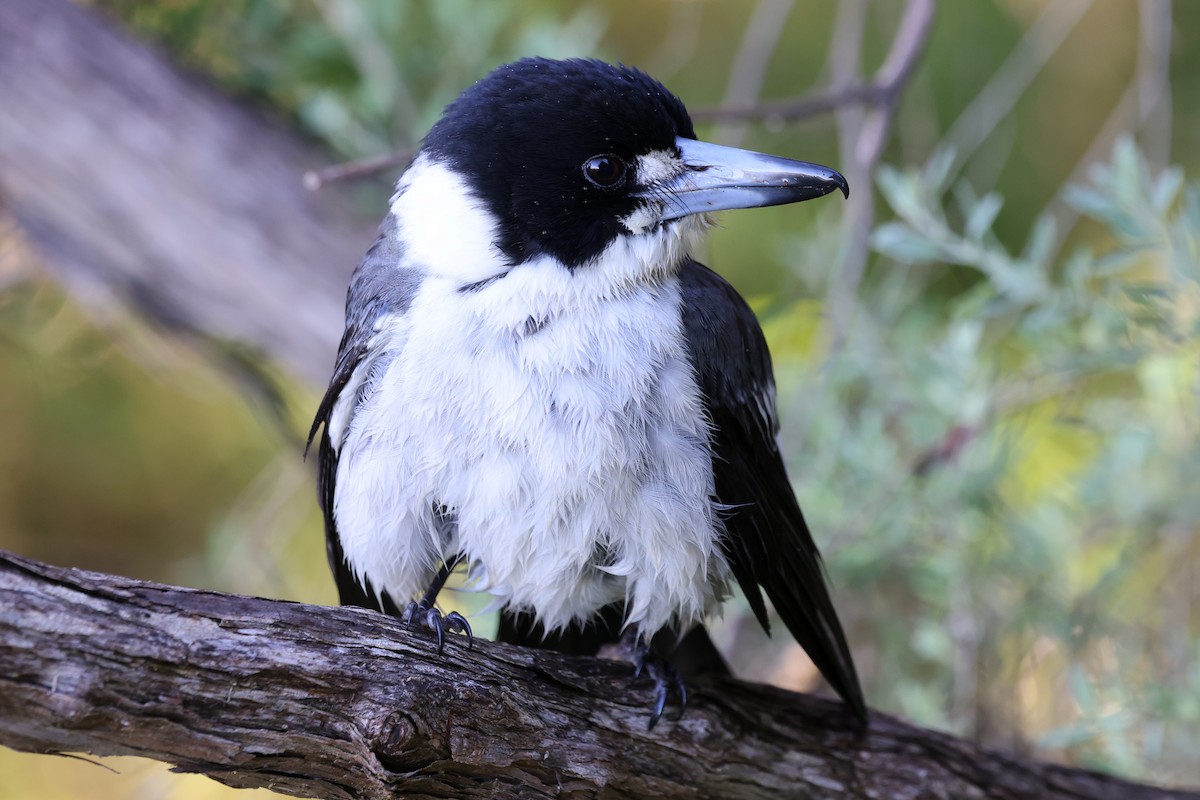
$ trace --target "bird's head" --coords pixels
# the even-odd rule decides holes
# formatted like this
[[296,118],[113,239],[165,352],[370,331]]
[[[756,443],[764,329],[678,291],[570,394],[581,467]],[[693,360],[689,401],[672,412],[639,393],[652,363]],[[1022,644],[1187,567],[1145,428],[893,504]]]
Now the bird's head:
[[405,228],[418,224],[444,231],[435,237],[443,248],[452,243],[468,259],[467,249],[486,245],[499,263],[512,267],[547,255],[573,271],[588,267],[615,244],[668,253],[677,264],[684,251],[680,244],[705,224],[707,212],[797,202],[848,188],[841,174],[821,166],[698,141],[685,105],[661,84],[639,70],[593,60],[528,58],[496,69],[457,97],[427,135],[420,155],[401,182],[394,209]]

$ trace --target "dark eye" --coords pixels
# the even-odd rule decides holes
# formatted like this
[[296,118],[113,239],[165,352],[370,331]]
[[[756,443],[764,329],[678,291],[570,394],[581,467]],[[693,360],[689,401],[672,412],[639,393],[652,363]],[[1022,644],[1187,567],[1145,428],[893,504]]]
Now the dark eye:
[[601,188],[613,188],[622,182],[626,173],[626,165],[624,161],[615,155],[599,155],[588,159],[583,166],[585,177],[592,183]]

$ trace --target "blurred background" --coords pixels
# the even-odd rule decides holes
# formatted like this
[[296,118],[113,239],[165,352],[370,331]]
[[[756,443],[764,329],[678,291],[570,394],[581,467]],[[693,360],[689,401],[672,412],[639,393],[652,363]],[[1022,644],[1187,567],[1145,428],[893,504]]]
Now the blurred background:
[[[979,0],[975,3],[865,0],[667,0],[480,3],[467,0],[100,0],[77,6],[55,0],[18,16],[23,0],[7,0],[0,29],[34,49],[87,33],[77,73],[38,69],[34,53],[0,60],[5,112],[0,139],[0,547],[46,561],[179,584],[316,603],[335,603],[304,439],[336,347],[346,277],[371,238],[402,162],[447,101],[492,67],[524,55],[593,56],[643,67],[685,99],[703,138],[836,166],[851,178],[851,200],[724,214],[704,253],[756,306],[774,352],[785,443],[796,490],[824,556],[872,707],[1020,753],[1168,784],[1200,784],[1200,115],[1200,4],[1165,0]],[[104,759],[105,766],[0,751],[0,798],[206,798],[251,796],[134,759]],[[738,599],[714,627],[741,675],[797,689],[818,689],[818,676],[796,644],[764,638]],[[460,595],[444,605],[479,609],[479,599]],[[138,98],[140,116],[121,111],[122,97]]]

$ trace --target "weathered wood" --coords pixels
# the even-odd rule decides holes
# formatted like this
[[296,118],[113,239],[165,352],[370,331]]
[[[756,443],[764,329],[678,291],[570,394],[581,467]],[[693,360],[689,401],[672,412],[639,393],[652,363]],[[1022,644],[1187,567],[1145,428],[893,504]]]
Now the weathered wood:
[[[469,653],[456,640],[438,657],[429,638],[369,612],[313,607],[177,588],[46,566],[0,553],[0,743],[25,751],[147,755],[235,786],[263,786],[305,797],[437,797],[962,797],[1163,798],[1200,796],[1139,786],[1092,773],[1013,759],[879,714],[865,739],[854,736],[838,704],[735,681],[694,683],[687,716],[645,732],[648,689],[630,690],[627,667],[483,643]],[[298,176],[321,161],[285,129],[222,97],[67,0],[5,0],[0,5],[0,193],[64,277],[82,292],[114,293],[173,328],[251,344],[315,384],[324,381],[337,335],[346,274],[370,239],[335,188],[315,196],[302,190]]]
[[173,587],[42,564],[0,553],[0,743],[19,750],[146,756],[239,787],[266,787],[298,796],[325,798],[451,797],[944,798],[1200,798],[1200,794],[1156,789],[1066,767],[1026,762],[877,714],[866,737],[857,737],[838,703],[731,680],[693,683],[687,713],[646,732],[649,686],[630,687],[628,666],[481,642],[470,652],[456,636],[439,657],[430,636],[369,611],[311,606]]
[[302,187],[302,174],[325,160],[286,128],[220,95],[194,77],[184,75],[150,49],[120,33],[96,14],[64,0],[5,0],[0,5],[0,195],[64,281],[83,297],[116,297],[170,328],[260,351],[316,386],[325,384],[340,331],[347,276],[371,240],[374,223],[355,220],[348,211],[352,204],[340,186],[312,193]]

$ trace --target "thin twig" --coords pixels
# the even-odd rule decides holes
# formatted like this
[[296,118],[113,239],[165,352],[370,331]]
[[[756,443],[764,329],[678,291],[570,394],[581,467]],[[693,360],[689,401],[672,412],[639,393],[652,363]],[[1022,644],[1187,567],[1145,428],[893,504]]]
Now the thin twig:
[[951,126],[939,145],[939,149],[951,149],[955,154],[955,173],[963,167],[970,157],[989,137],[1003,119],[1010,113],[1020,97],[1092,5],[1093,0],[1059,0],[1049,6],[1036,20],[993,76]]
[[[923,49],[929,30],[904,32],[903,23],[892,50],[873,83],[861,84],[857,83],[796,99],[764,101],[742,106],[726,106],[695,110],[691,115],[695,121],[733,122],[759,120],[774,122],[793,121],[817,116],[849,106],[893,106]],[[314,191],[331,182],[367,177],[392,167],[407,165],[415,151],[406,150],[374,157],[335,164],[320,170],[309,171],[304,176],[304,186]],[[755,57],[752,64],[747,55],[741,68],[742,76],[731,79],[728,98],[756,94],[765,75],[766,58]],[[785,20],[792,3],[775,1],[760,5],[759,24],[751,23],[744,42],[761,43],[763,30],[777,32],[783,25],[768,26],[766,22],[776,23],[781,17]],[[904,20],[912,19],[914,7],[931,19],[935,0],[914,0],[906,10]],[[918,45],[915,49],[895,50],[898,44]],[[882,141],[885,128],[874,133],[876,140]],[[920,32],[920,38],[913,38],[911,34]],[[736,131],[725,136],[736,138]],[[892,64],[893,55],[899,59]]]
[[849,167],[851,181],[869,184],[863,190],[852,194],[843,221],[843,239],[846,247],[838,271],[831,284],[827,303],[834,336],[834,351],[844,341],[856,304],[855,300],[869,254],[869,234],[874,225],[874,197],[869,188],[870,179],[886,145],[900,96],[927,45],[936,11],[936,0],[910,0],[906,5],[889,53],[870,84],[878,89],[878,97],[864,118],[851,154]]
[[70,753],[53,753],[52,755],[68,759],[81,761],[93,766],[99,767],[115,775],[121,775],[120,771],[106,764],[94,759],[79,755]]
[[[1087,169],[1109,152],[1122,132],[1138,129],[1146,125],[1160,105],[1166,105],[1167,148],[1169,145],[1170,95],[1169,86],[1169,63],[1172,20],[1170,0],[1144,0],[1141,7],[1138,66],[1137,70],[1118,102],[1063,184],[1069,186],[1082,180]],[[1053,202],[1052,214],[1056,225],[1057,239],[1053,252],[1057,253],[1079,218],[1079,212],[1064,202],[1060,193]],[[1159,163],[1165,164],[1168,154],[1164,152]],[[1161,48],[1163,53],[1151,52]]]
[[[860,74],[861,55],[867,17],[867,0],[846,0],[838,5],[826,66],[830,88],[835,91],[843,91],[850,87],[859,86],[862,82]],[[840,163],[850,164],[857,135],[862,126],[863,106],[856,104],[846,104],[837,108],[835,117],[837,126],[840,158]]]
[[315,191],[330,183],[340,181],[367,177],[388,169],[406,166],[415,156],[416,150],[412,148],[377,156],[334,164],[319,170],[307,171],[303,177],[304,186],[311,191]]
[[[728,85],[722,105],[726,106],[749,99],[757,99],[760,95],[771,57],[776,48],[794,4],[794,0],[760,0],[749,22],[734,60]],[[744,121],[726,120],[718,129],[715,135],[717,140],[731,146],[739,146],[748,129]]]
[[891,51],[871,83],[851,85],[797,99],[766,101],[739,107],[723,107],[695,110],[691,115],[696,121],[720,121],[761,119],[782,121],[802,119],[830,112],[849,105],[892,105],[897,100],[912,70],[917,64],[926,44],[936,4],[935,0],[914,0],[907,5]]
[[882,89],[874,114],[868,116],[865,128],[859,139],[857,155],[862,162],[871,165],[878,161],[886,142],[900,95],[916,67],[927,45],[936,9],[936,0],[910,0],[906,7],[891,49],[883,64],[876,73],[874,83]]
[[749,106],[739,107],[699,109],[691,113],[693,120],[700,121],[750,120],[761,119],[771,121],[792,121],[820,115],[848,105],[868,105],[882,101],[885,88],[872,84],[848,86],[840,90],[817,93],[800,99],[765,101]]
[[[829,87],[829,95],[859,91],[868,88],[878,93],[878,87],[864,85],[860,72],[861,57],[868,13],[868,0],[844,0],[838,4],[822,79]],[[861,103],[846,103],[834,107],[838,139],[839,163],[846,174],[851,186],[859,186],[860,176],[853,171],[853,154],[865,111]],[[840,242],[845,246],[848,231],[857,230],[859,226],[852,222],[862,215],[860,208],[865,200],[873,209],[873,192],[854,191],[842,209]],[[819,414],[801,415],[803,421],[799,441],[807,441],[812,434],[812,427],[818,423]],[[818,381],[816,391],[820,394],[814,401],[822,406],[829,401],[832,384],[827,381]],[[828,293],[837,279],[834,271],[830,275]],[[844,255],[839,252],[838,263]]]
[[1142,130],[1142,146],[1151,167],[1164,168],[1169,163],[1170,153],[1172,112],[1170,74],[1171,41],[1173,24],[1171,0],[1141,0],[1139,5],[1140,37],[1137,72],[1138,76],[1138,117]]

